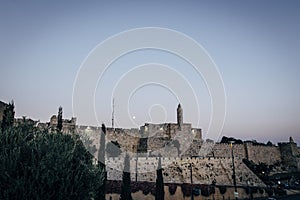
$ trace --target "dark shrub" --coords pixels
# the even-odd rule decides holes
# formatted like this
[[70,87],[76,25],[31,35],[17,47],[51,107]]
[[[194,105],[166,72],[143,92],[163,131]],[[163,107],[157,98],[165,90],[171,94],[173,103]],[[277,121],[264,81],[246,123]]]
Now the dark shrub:
[[169,192],[172,196],[173,195],[175,194],[177,189],[177,185],[175,184],[169,184],[169,188],[168,186]]
[[219,188],[220,194],[224,195],[226,193],[227,189],[225,186],[219,186]]
[[192,189],[190,184],[184,183],[181,185],[182,192],[185,197],[187,196],[187,197],[191,196],[191,189]]
[[88,199],[97,197],[98,188],[105,184],[105,172],[96,166],[92,164],[92,156],[84,147],[79,137],[68,135],[43,132],[36,128],[27,124],[22,124],[17,127],[13,127],[0,131],[0,199]]
[[259,193],[262,194],[264,193],[264,189],[263,188],[259,188]]
[[272,196],[273,194],[273,189],[271,188],[266,188],[265,191],[267,192],[268,196]]

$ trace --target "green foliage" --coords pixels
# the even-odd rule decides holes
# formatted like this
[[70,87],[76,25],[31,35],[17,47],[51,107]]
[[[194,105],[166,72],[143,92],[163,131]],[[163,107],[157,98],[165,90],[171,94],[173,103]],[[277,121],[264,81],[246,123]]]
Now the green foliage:
[[272,196],[274,193],[273,188],[266,188],[265,190],[268,195],[268,196]]
[[92,164],[92,157],[84,147],[79,137],[68,135],[43,132],[32,126],[25,123],[16,127],[12,127],[0,132],[0,199],[90,199],[96,197],[98,188],[105,184],[105,174],[102,169]]
[[264,189],[262,188],[258,188],[260,194],[263,194],[264,193]]
[[268,141],[266,145],[267,146],[273,146],[273,143],[270,141]]
[[236,144],[243,144],[243,141],[239,139],[236,139],[232,137],[229,137],[223,136],[220,142],[221,143],[228,143],[228,145],[231,141],[234,142]]
[[14,122],[14,113],[15,115],[14,108],[14,102],[12,101],[7,105],[6,106],[3,113],[3,118],[1,124],[1,128],[3,131],[13,126]]
[[121,191],[120,200],[132,200],[131,191],[131,187],[130,170],[130,162],[128,154],[126,154],[124,161],[124,167],[122,179]]
[[282,187],[276,187],[278,188],[274,188],[274,191],[275,195],[282,196],[286,195],[287,194],[286,190]]
[[102,178],[98,181],[96,183],[94,186],[95,188],[95,198],[93,199],[100,200],[105,200],[106,188],[107,177],[107,173],[105,167],[105,165],[101,163],[99,163],[97,167],[98,177]]
[[[105,146],[106,141],[105,143],[106,128],[104,124],[102,124],[100,136],[100,145],[98,155],[98,168],[102,173],[103,171],[104,178],[103,176],[103,181],[106,182],[107,180],[107,176],[105,164],[105,153],[106,149]],[[97,188],[96,199],[103,200],[105,200],[105,184],[101,185],[98,185]]]
[[62,126],[63,122],[63,120],[62,113],[63,115],[62,108],[60,105],[57,118],[57,129],[60,133],[62,129],[62,128],[63,124]]

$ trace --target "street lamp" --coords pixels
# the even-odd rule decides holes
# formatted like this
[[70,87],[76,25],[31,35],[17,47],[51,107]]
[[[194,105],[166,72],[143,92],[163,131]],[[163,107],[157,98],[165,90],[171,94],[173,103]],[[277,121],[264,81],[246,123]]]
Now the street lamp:
[[137,183],[138,175],[138,152],[136,152],[136,157],[135,162],[136,160],[135,167],[136,172],[135,175],[135,180]]
[[192,169],[193,165],[192,160],[192,156],[189,162],[183,162],[189,165],[187,166],[190,171],[190,175],[191,189],[191,200],[194,200],[193,191],[193,184]]
[[189,167],[190,171],[190,175],[191,187],[191,200],[194,200],[193,189],[193,184],[192,171],[192,162],[190,162]]
[[235,192],[234,193],[235,199],[238,200],[238,195],[236,183],[236,178],[235,169],[234,158],[233,145],[234,141],[230,141],[231,154],[232,158],[232,165],[233,175],[232,175],[234,187]]
[[215,178],[212,182],[213,190],[213,200],[215,200],[215,188],[216,184],[216,180]]
[[248,189],[250,198],[252,200],[253,198],[253,197],[250,185],[251,185],[250,179],[248,179],[247,182]]

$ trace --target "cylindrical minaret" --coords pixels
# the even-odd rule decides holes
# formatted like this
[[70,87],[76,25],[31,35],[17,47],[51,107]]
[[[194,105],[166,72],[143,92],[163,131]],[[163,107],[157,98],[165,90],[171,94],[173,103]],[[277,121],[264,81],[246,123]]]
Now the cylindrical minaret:
[[177,108],[177,123],[181,131],[181,128],[183,124],[183,110],[180,104],[179,104]]

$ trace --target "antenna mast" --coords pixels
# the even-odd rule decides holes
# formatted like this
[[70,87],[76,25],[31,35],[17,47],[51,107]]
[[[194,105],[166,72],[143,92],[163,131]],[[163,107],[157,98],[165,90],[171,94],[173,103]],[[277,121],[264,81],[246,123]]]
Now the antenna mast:
[[112,106],[112,127],[114,130],[114,108],[115,106],[114,99],[113,97]]

